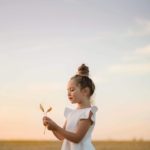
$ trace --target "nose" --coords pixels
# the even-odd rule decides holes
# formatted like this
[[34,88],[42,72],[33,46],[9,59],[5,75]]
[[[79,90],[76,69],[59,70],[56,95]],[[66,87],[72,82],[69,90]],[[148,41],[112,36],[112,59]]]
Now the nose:
[[68,92],[68,98],[70,96],[70,92]]
[[68,91],[68,97],[71,97],[71,93],[72,92]]

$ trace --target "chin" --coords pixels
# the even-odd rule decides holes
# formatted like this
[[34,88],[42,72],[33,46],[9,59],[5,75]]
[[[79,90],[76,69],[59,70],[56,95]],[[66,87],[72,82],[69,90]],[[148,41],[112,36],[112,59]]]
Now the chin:
[[74,103],[74,101],[72,100],[69,101],[72,103]]
[[74,101],[71,99],[68,100],[72,103]]
[[72,104],[75,103],[72,99],[69,99]]

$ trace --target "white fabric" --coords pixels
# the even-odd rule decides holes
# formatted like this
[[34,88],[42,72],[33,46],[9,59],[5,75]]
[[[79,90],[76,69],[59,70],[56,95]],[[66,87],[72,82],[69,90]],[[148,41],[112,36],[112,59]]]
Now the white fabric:
[[89,117],[90,112],[92,112],[91,121],[92,119],[93,123],[89,129],[88,130],[86,134],[83,138],[79,143],[74,143],[66,139],[64,139],[61,150],[95,150],[95,149],[91,142],[91,136],[93,129],[95,125],[96,115],[97,107],[95,106],[90,106],[92,107],[81,109],[76,109],[74,110],[67,107],[65,108],[64,115],[65,116],[67,121],[66,128],[67,131],[74,132],[76,131],[77,123],[78,123],[80,119],[88,119]]

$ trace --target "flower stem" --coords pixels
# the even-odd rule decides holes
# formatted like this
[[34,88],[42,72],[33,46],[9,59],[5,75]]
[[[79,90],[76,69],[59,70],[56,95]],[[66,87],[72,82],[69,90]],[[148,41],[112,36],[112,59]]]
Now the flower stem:
[[[45,126],[44,129],[44,133],[43,134],[47,133],[46,132],[46,127],[48,126]],[[47,116],[47,112],[43,112],[45,113],[45,116]]]

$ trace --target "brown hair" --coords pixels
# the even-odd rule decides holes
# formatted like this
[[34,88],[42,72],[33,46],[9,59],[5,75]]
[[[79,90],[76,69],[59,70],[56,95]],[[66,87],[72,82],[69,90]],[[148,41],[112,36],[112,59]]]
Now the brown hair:
[[87,87],[89,88],[90,92],[90,94],[89,92],[90,96],[92,96],[94,92],[95,88],[95,86],[91,78],[89,78],[89,70],[88,66],[87,66],[84,64],[83,64],[79,67],[78,68],[78,73],[72,77],[71,76],[71,81],[73,78],[76,82],[76,83],[80,85],[81,89],[83,89]]

